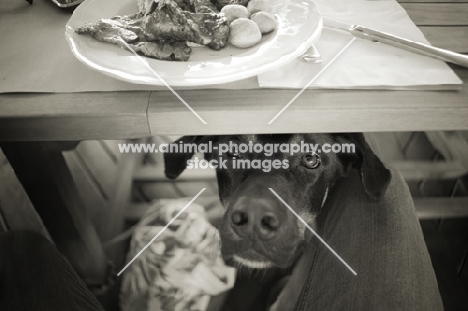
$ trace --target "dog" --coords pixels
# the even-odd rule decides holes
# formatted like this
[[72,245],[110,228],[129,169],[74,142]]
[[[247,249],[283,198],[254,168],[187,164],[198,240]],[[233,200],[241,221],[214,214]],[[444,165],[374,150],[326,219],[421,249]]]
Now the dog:
[[[339,134],[282,134],[260,135],[204,136],[183,136],[175,144],[185,143],[200,144],[212,141],[214,147],[232,142],[236,144],[249,143],[265,145],[282,143],[291,144],[302,142],[310,144],[355,144],[355,153],[324,153],[300,152],[295,154],[276,152],[268,156],[262,153],[249,152],[241,153],[235,150],[220,154],[219,148],[214,148],[213,153],[205,153],[205,160],[219,159],[226,162],[226,168],[217,168],[217,179],[219,187],[219,197],[226,210],[220,227],[221,251],[223,258],[228,261],[233,261],[242,266],[258,269],[271,268],[288,268],[293,266],[303,251],[306,240],[307,227],[275,195],[270,189],[274,190],[299,216],[309,224],[321,211],[324,206],[329,192],[340,178],[345,178],[351,169],[357,169],[360,174],[362,185],[368,197],[372,200],[378,200],[384,193],[391,179],[391,173],[373,152],[361,133],[344,133]],[[187,163],[194,154],[190,153],[165,153],[165,173],[168,178],[175,179],[186,169]],[[289,163],[267,172],[260,168],[250,168],[232,169],[233,164],[240,159],[257,160],[278,160],[280,164]]]

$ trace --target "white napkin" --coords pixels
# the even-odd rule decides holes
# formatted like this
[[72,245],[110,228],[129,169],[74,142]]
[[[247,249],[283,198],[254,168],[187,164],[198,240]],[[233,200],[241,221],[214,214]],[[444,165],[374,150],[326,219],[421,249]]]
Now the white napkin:
[[[341,89],[345,88],[370,89],[456,89],[462,82],[450,68],[444,62],[390,46],[361,39],[356,39],[332,64],[317,77],[318,73],[346,46],[353,37],[346,32],[324,27],[320,39],[316,42],[315,46],[323,58],[323,62],[319,64],[307,63],[298,59],[280,68],[258,76],[259,87],[292,88],[302,88],[315,78],[309,88],[330,88]],[[421,31],[416,27],[402,7],[395,1],[374,1],[352,0],[343,1],[333,0],[328,1],[316,0],[315,2],[323,16],[329,17],[352,24],[358,24],[424,43],[428,43]]]
[[[132,237],[127,262],[139,254],[137,258],[128,268],[123,275],[120,297],[120,306],[122,311],[207,311],[212,298],[220,295],[233,287],[235,281],[236,269],[225,264],[221,257],[219,235],[217,229],[208,222],[204,207],[194,203],[166,228],[164,226],[172,220],[188,203],[188,199],[182,199],[158,200],[149,208],[136,227]],[[150,242],[152,242],[142,254],[138,253]],[[158,238],[153,241],[154,237],[159,234]]]

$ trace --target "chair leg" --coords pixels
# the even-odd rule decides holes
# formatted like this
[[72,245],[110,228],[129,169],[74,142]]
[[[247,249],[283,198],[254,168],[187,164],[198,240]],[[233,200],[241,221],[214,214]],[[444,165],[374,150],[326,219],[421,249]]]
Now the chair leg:
[[107,278],[108,271],[107,260],[104,254],[100,240],[88,216],[82,200],[78,193],[71,174],[63,158],[62,151],[70,146],[69,143],[41,142],[7,142],[0,145],[29,198],[50,234],[58,249],[69,261],[80,277],[88,284],[102,284]]
[[[103,213],[102,222],[100,233],[103,241],[107,241],[112,239],[124,230],[125,226],[125,215],[131,203],[131,194],[135,168],[136,169],[141,164],[145,155],[144,153],[138,154],[123,154],[118,164],[118,171],[109,201],[109,206],[106,212]],[[105,251],[106,255],[119,267],[123,266],[125,257],[124,243],[117,243],[106,247]]]
[[9,231],[25,230],[35,232],[52,241],[48,232],[39,216],[30,201],[25,191],[16,176],[9,162],[6,157],[0,149],[0,232]]

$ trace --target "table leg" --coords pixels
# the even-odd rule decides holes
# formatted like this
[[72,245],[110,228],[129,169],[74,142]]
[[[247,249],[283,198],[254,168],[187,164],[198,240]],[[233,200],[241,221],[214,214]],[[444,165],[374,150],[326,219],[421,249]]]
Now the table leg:
[[76,146],[76,144],[52,142],[8,142],[0,144],[3,151],[13,168],[18,179],[22,184],[36,210],[41,217],[45,226],[48,230],[59,251],[67,258],[78,274],[88,284],[96,284],[103,283],[106,279],[108,271],[106,258],[104,254],[100,240],[89,218],[82,200],[78,193],[71,174],[63,158],[62,151],[68,148]]

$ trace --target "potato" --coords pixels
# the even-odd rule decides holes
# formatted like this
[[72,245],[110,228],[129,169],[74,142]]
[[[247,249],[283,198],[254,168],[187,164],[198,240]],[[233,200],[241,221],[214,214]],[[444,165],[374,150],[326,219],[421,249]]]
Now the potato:
[[248,3],[247,7],[250,13],[253,14],[257,12],[262,11],[266,12],[273,13],[273,7],[271,2],[269,1],[271,0],[252,0]]
[[[247,6],[247,2],[248,4],[249,0],[217,0],[215,1],[211,0],[211,2],[216,2],[216,8],[217,6],[218,10],[221,10],[224,6],[232,4],[236,4],[244,6]],[[201,1],[199,0],[194,0],[197,1]],[[189,1],[192,2],[193,0]],[[186,1],[188,0],[185,0]]]
[[246,18],[239,18],[235,20],[230,24],[230,31],[229,42],[236,47],[241,48],[247,48],[252,46],[256,44],[261,40],[262,36],[261,32],[256,23]]
[[248,18],[250,17],[250,13],[246,7],[241,5],[235,4],[231,4],[233,5],[228,5],[224,6],[221,10],[221,13],[224,13],[227,19],[228,23],[230,23],[234,20],[238,18]]
[[251,15],[250,19],[256,23],[262,34],[267,34],[271,32],[276,28],[278,24],[274,14],[273,16],[273,14],[266,12],[261,11]]

